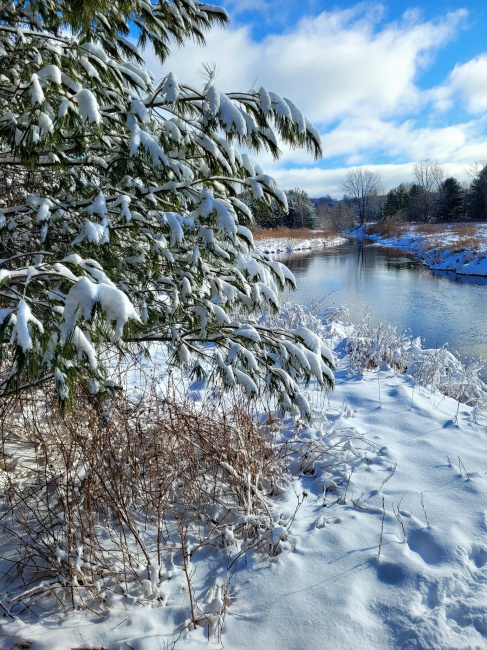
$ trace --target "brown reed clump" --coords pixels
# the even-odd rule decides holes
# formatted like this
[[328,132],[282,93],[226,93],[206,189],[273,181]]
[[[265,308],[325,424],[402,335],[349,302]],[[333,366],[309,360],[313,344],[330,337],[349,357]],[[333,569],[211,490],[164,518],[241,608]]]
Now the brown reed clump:
[[208,398],[198,402],[184,399],[170,380],[163,397],[158,395],[154,381],[135,399],[122,391],[101,403],[85,389],[79,388],[74,411],[64,412],[40,390],[33,390],[2,405],[1,434],[1,507],[0,528],[3,538],[3,572],[0,579],[13,609],[84,607],[102,613],[114,598],[132,591],[140,600],[157,598],[157,586],[165,577],[168,564],[179,561],[190,583],[188,539],[193,553],[204,545],[225,546],[229,539],[240,539],[243,547],[269,544],[263,532],[274,527],[266,498],[282,490],[285,472],[282,447],[274,443],[270,430],[259,428],[250,407],[243,402]]
[[253,236],[256,241],[270,238],[299,240],[316,239],[335,239],[337,234],[330,231],[315,231],[307,229],[294,229],[281,227],[283,228],[265,229],[257,229],[253,232]]

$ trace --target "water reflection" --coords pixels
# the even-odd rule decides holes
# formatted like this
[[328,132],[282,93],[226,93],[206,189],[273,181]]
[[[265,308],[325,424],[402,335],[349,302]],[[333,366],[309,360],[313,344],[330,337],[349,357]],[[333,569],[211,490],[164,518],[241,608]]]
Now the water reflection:
[[453,282],[468,284],[487,285],[487,277],[477,276],[461,275],[456,273],[452,271],[430,271],[435,276],[447,279]]
[[467,277],[449,273],[433,273],[423,267],[414,259],[398,249],[384,248],[370,241],[356,238],[340,246],[309,254],[301,254],[278,258],[286,263],[296,276],[298,292],[287,294],[286,299],[308,305],[319,300],[326,294],[330,294],[327,303],[346,305],[354,322],[360,320],[367,306],[372,305],[371,321],[376,325],[381,321],[396,324],[401,329],[409,329],[413,336],[421,336],[430,347],[447,342],[463,356],[487,356],[487,279]]

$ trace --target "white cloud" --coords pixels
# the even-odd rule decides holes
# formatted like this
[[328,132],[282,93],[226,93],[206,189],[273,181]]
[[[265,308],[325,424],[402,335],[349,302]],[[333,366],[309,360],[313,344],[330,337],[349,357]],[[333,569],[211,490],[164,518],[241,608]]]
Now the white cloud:
[[[416,160],[427,158],[437,159],[441,161],[454,160],[462,163],[466,157],[465,150],[474,146],[478,144],[480,157],[485,157],[487,150],[487,138],[485,131],[487,120],[482,118],[463,123],[442,127],[423,126],[416,120],[407,120],[399,123],[372,118],[366,121],[356,117],[344,120],[334,129],[323,135],[324,158],[346,155],[350,164],[355,164],[363,161],[364,156],[388,155],[397,158]],[[483,147],[484,156],[480,155]]]
[[[487,116],[462,123],[441,127],[423,126],[416,120],[390,121],[371,117],[365,121],[360,117],[345,118],[334,128],[322,134],[323,156],[324,161],[344,157],[348,165],[365,165],[384,157],[400,161],[417,161],[428,158],[437,160],[443,163],[449,162],[467,164],[487,157],[487,136],[486,132]],[[276,163],[270,155],[259,154],[259,161],[270,174],[274,170],[292,165],[307,166],[313,164],[310,154],[300,149],[293,150],[286,146],[281,146],[283,153],[281,160]]]
[[[305,190],[312,197],[317,197],[329,194],[335,198],[341,198],[344,193],[342,182],[349,168],[347,167],[336,169],[323,169],[315,167],[306,169],[274,170],[273,175],[280,186],[286,189],[298,187]],[[414,162],[400,164],[366,165],[367,169],[380,174],[384,192],[396,187],[401,183],[413,182],[413,172]],[[461,182],[468,180],[467,168],[468,166],[456,163],[446,163],[444,167],[446,176],[454,176]]]
[[462,64],[457,64],[453,70],[449,75],[445,83],[431,91],[432,98],[439,110],[446,110],[452,107],[455,99],[459,99],[470,113],[475,114],[485,113],[487,110],[487,54],[483,54]]
[[[208,35],[205,49],[192,43],[174,51],[163,67],[148,54],[148,64],[158,78],[171,69],[181,81],[200,87],[204,83],[199,74],[202,62],[215,62],[218,74],[217,85],[223,91],[245,90],[262,85],[292,99],[321,129],[325,161],[341,157],[349,165],[370,165],[378,159],[401,163],[377,166],[388,188],[407,180],[414,161],[429,158],[448,164],[460,174],[464,166],[487,156],[487,68],[487,53],[455,66],[442,85],[423,90],[417,84],[421,73],[435,58],[440,48],[447,46],[466,25],[468,14],[462,9],[445,14],[434,20],[423,20],[418,10],[408,10],[399,22],[386,22],[383,5],[376,3],[361,3],[350,9],[326,11],[314,18],[305,18],[282,33],[269,35],[259,42],[254,40],[249,26],[212,30]],[[259,154],[259,161],[284,187],[301,186],[313,196],[322,193],[341,194],[340,182],[345,170],[326,170],[314,166],[308,153],[283,146],[283,160],[276,164],[269,156]],[[460,100],[472,116],[472,120],[446,124],[439,111],[455,106]],[[256,7],[256,0],[238,0],[241,11]],[[276,0],[266,0],[265,5],[276,8]],[[300,165],[300,169],[286,169],[292,165]]]
[[218,86],[224,91],[248,89],[253,84],[262,85],[291,98],[315,122],[325,124],[348,115],[389,115],[411,110],[421,101],[414,81],[418,72],[438,49],[454,37],[465,21],[465,9],[449,13],[436,21],[421,22],[415,13],[409,12],[401,23],[380,24],[383,13],[382,5],[362,3],[351,9],[322,12],[317,18],[303,18],[294,28],[281,34],[268,35],[261,43],[253,41],[248,28],[222,30],[217,28],[208,34],[206,48],[191,43],[171,55],[165,67],[172,70],[183,80],[200,85],[197,70],[203,61],[215,61],[219,72],[217,79]]

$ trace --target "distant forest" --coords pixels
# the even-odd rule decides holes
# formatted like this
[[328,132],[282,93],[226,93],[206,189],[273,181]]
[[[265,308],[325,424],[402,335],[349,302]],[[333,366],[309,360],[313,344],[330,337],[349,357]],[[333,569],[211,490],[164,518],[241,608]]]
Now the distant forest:
[[343,199],[334,199],[329,194],[313,199],[303,190],[298,188],[287,190],[288,208],[287,213],[277,201],[267,202],[246,197],[245,201],[250,208],[257,226],[263,228],[274,228],[279,227],[336,230],[348,229],[356,225],[388,219],[410,222],[438,222],[487,221],[487,164],[473,165],[469,171],[469,181],[461,183],[454,176],[446,176],[443,166],[435,161],[427,160],[415,164],[412,181],[400,184],[387,192],[383,190],[380,175],[365,169],[350,169],[343,180]]

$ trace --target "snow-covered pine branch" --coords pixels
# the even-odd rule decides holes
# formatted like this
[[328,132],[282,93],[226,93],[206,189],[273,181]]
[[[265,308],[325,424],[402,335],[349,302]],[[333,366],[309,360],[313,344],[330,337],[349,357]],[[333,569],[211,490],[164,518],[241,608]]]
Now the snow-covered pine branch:
[[[157,87],[128,35],[131,21],[138,27],[141,47],[149,40],[163,62],[167,54],[169,40],[201,39],[210,25],[228,21],[223,8],[187,0],[168,0],[154,4],[136,0],[90,5],[89,19],[78,14],[72,2],[14,3],[0,1],[0,217],[0,356],[3,393],[46,377],[53,377],[63,399],[70,395],[71,384],[80,377],[91,378],[94,389],[103,386],[106,376],[100,355],[111,344],[123,352],[124,346],[162,340],[170,347],[174,361],[185,366],[204,358],[213,376],[219,376],[226,386],[240,384],[250,396],[264,389],[277,396],[284,407],[308,410],[297,381],[314,379],[325,388],[332,385],[332,356],[303,334],[262,328],[257,322],[263,307],[278,309],[278,292],[294,282],[289,272],[254,249],[250,231],[238,223],[249,219],[249,209],[239,195],[250,191],[257,199],[285,201],[285,195],[250,155],[239,153],[238,146],[279,155],[278,140],[320,153],[319,135],[294,104],[263,88],[245,93],[222,93],[211,78],[202,90],[183,84],[169,70]],[[71,36],[63,36],[62,25],[70,27]]]

